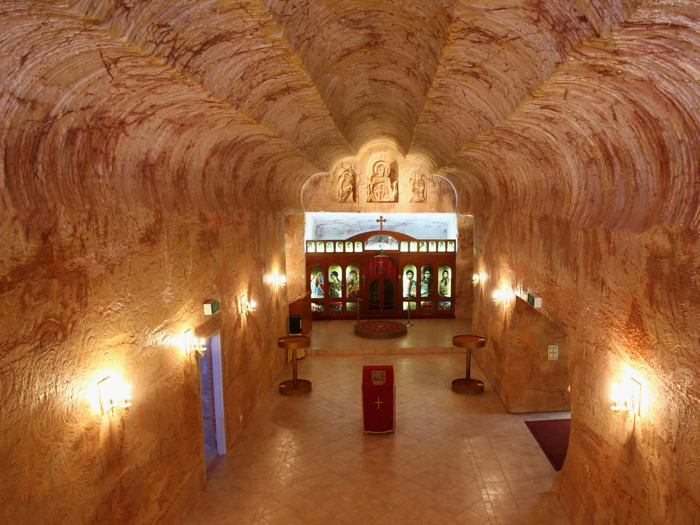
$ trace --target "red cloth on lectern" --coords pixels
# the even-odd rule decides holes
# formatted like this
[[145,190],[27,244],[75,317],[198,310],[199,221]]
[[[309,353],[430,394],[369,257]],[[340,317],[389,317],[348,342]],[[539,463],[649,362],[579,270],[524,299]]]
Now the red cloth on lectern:
[[[394,422],[395,418],[395,390],[393,366],[363,366],[362,393],[364,432],[375,433],[393,432],[395,428]],[[384,371],[384,384],[374,384],[381,380],[381,371]]]

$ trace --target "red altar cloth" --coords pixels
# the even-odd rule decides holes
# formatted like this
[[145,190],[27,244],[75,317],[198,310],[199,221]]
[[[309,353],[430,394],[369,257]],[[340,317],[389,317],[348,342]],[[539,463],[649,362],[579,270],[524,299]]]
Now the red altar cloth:
[[363,417],[363,433],[389,433],[395,431],[395,390],[393,365],[384,366],[363,366],[362,395]]

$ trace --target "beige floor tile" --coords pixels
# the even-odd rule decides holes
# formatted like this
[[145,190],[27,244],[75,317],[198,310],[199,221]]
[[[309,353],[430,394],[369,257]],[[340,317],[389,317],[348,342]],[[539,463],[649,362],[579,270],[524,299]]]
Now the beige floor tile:
[[[300,375],[312,381],[315,389],[307,396],[292,398],[278,395],[276,381],[228,454],[207,471],[207,487],[184,523],[201,525],[226,523],[276,525],[354,524],[391,525],[470,523],[476,525],[568,525],[568,519],[551,488],[556,474],[524,423],[525,420],[569,417],[565,414],[509,415],[488,382],[482,396],[461,396],[450,391],[451,380],[463,375],[464,353],[426,354],[442,345],[452,353],[451,336],[469,332],[469,326],[460,321],[416,324],[404,342],[358,341],[351,333],[352,322],[314,323],[312,350],[351,351],[348,355],[327,356],[311,355],[300,363]],[[360,381],[363,364],[392,364],[395,368],[397,388],[396,433],[383,435],[363,435]],[[486,379],[475,360],[471,365],[474,377]],[[289,363],[279,376],[279,381],[292,376]],[[411,355],[395,354],[403,348]]]

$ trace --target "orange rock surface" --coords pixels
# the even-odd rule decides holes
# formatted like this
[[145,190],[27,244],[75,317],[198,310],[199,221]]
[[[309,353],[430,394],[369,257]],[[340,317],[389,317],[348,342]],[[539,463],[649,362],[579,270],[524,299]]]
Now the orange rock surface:
[[[473,306],[473,332],[486,337],[487,345],[473,353],[507,404],[536,411],[552,409],[552,401],[519,382],[524,375],[545,383],[566,404],[561,377],[554,378],[527,350],[553,336],[563,338],[561,358],[571,388],[572,430],[568,456],[555,488],[574,524],[697,524],[700,517],[700,7],[695,0],[501,0],[478,3],[464,0],[256,0],[209,2],[189,0],[22,0],[0,3],[0,429],[0,523],[179,523],[205,484],[196,355],[187,356],[178,343],[185,329],[202,338],[221,332],[227,441],[230,447],[285,361],[275,339],[286,333],[287,296],[302,287],[293,281],[289,292],[270,286],[271,275],[290,265],[290,279],[304,271],[300,254],[286,251],[301,238],[299,213],[343,208],[321,180],[345,159],[361,159],[372,143],[425,170],[437,181],[425,211],[456,211],[460,230],[474,236],[460,245],[460,290]],[[133,385],[130,413],[102,414],[95,409],[96,381],[115,373]],[[641,416],[610,411],[610,385],[632,375],[642,383]],[[537,333],[526,330],[533,314],[513,294],[530,290],[543,297]],[[403,186],[391,211],[420,211]],[[221,300],[221,313],[204,317],[201,304],[215,297]],[[240,311],[242,295],[258,302],[254,314]],[[359,199],[355,211],[385,210]],[[472,291],[471,267],[486,278]],[[495,305],[492,294],[503,289],[510,299]]]

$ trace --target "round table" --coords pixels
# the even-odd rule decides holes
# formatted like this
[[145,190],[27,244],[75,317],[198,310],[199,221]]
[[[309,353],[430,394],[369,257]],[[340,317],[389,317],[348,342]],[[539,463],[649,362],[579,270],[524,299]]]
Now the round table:
[[297,378],[297,349],[306,348],[310,346],[310,338],[305,336],[286,336],[278,339],[278,346],[286,350],[292,349],[293,379],[284,381],[279,384],[279,392],[285,395],[294,396],[308,394],[312,389],[312,383],[307,380]]
[[484,383],[480,381],[471,378],[470,374],[471,368],[471,353],[472,349],[480,348],[485,346],[485,338],[475,335],[458,335],[453,338],[453,345],[459,347],[467,349],[466,358],[466,377],[454,380],[452,383],[452,390],[457,393],[470,395],[479,394],[484,392]]

